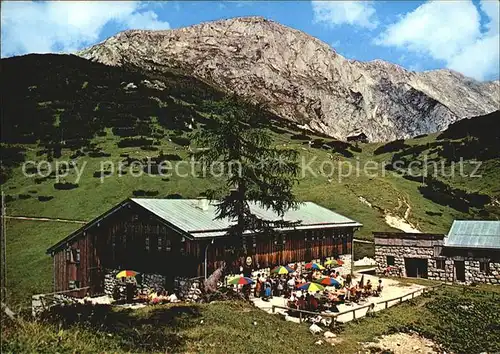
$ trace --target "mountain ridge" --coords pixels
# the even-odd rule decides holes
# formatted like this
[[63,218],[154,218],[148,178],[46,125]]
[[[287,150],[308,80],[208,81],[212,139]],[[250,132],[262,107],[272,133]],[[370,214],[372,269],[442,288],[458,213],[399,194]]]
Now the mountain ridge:
[[486,114],[498,109],[500,102],[498,81],[481,83],[449,70],[441,70],[418,73],[407,70],[395,64],[379,60],[364,62],[344,58],[327,44],[303,32],[260,17],[242,17],[203,23],[172,30],[126,30],[76,54],[85,58],[112,66],[131,65],[147,70],[160,71],[177,69],[211,83],[226,92],[232,92],[266,104],[273,113],[316,131],[341,139],[346,139],[350,132],[362,130],[371,141],[387,141],[441,131],[453,122],[468,117]]

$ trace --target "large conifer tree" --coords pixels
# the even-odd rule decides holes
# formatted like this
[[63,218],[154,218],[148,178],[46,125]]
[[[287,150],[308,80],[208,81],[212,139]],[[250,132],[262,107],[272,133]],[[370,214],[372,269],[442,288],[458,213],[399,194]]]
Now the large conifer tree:
[[[195,141],[199,150],[193,154],[196,160],[207,166],[216,163],[224,169],[220,173],[224,180],[223,187],[206,191],[207,197],[216,203],[218,219],[228,218],[235,221],[229,232],[241,252],[247,253],[246,233],[256,234],[263,233],[274,235],[274,228],[292,226],[292,223],[283,221],[282,217],[287,210],[297,207],[297,202],[292,190],[293,185],[298,182],[299,165],[297,161],[298,155],[296,150],[275,147],[271,131],[271,115],[262,107],[234,97],[225,99],[218,109],[217,116],[214,116],[215,123],[195,133]],[[249,205],[253,202],[280,215],[277,220],[265,220],[252,213]]]

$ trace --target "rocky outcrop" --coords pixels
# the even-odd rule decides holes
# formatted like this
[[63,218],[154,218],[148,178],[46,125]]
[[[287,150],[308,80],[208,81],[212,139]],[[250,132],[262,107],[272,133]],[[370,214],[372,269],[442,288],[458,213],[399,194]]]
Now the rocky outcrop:
[[372,141],[388,141],[443,130],[450,124],[462,118],[484,114],[497,110],[500,103],[498,82],[481,83],[448,70],[441,70],[418,73],[408,71],[397,65],[382,61],[361,62],[346,59],[325,43],[302,32],[259,17],[250,17],[210,22],[175,30],[159,31],[134,30],[123,32],[79,53],[82,57],[114,66],[135,66],[145,70],[163,71],[175,69],[202,79],[228,92],[233,92],[267,104],[270,110],[278,115],[310,128],[341,139],[361,130]]

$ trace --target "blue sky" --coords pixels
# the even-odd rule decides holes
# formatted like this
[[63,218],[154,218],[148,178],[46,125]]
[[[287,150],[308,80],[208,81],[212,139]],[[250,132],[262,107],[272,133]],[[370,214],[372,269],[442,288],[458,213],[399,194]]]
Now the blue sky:
[[498,0],[386,1],[305,1],[196,1],[140,2],[136,1],[116,2],[23,2],[19,1],[3,2],[1,15],[2,57],[35,52],[73,52],[98,42],[124,29],[172,29],[191,25],[206,21],[243,16],[262,16],[303,31],[324,41],[345,57],[360,60],[383,59],[417,71],[441,68],[449,68],[480,80],[499,79],[499,4]]

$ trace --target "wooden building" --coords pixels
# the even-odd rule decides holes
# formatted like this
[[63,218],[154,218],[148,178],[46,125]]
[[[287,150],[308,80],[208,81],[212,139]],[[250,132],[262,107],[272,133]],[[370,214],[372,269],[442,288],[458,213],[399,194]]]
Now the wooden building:
[[[47,253],[53,257],[54,271],[54,291],[60,291],[88,287],[85,291],[75,292],[74,296],[93,295],[104,293],[104,279],[107,272],[123,269],[130,269],[145,274],[160,274],[165,277],[166,288],[172,285],[175,278],[189,278],[209,274],[232,255],[238,265],[245,264],[255,269],[301,261],[306,261],[345,254],[350,254],[354,232],[363,225],[311,202],[302,203],[296,210],[290,210],[283,216],[284,221],[301,221],[296,227],[277,230],[276,236],[246,234],[247,254],[235,254],[238,245],[226,235],[230,220],[216,219],[216,207],[205,199],[127,199],[48,249]],[[251,202],[251,212],[268,221],[280,219],[276,214]]]
[[368,138],[366,134],[362,132],[356,132],[347,136],[346,140],[348,141],[346,142],[356,142],[367,143],[369,142]]

